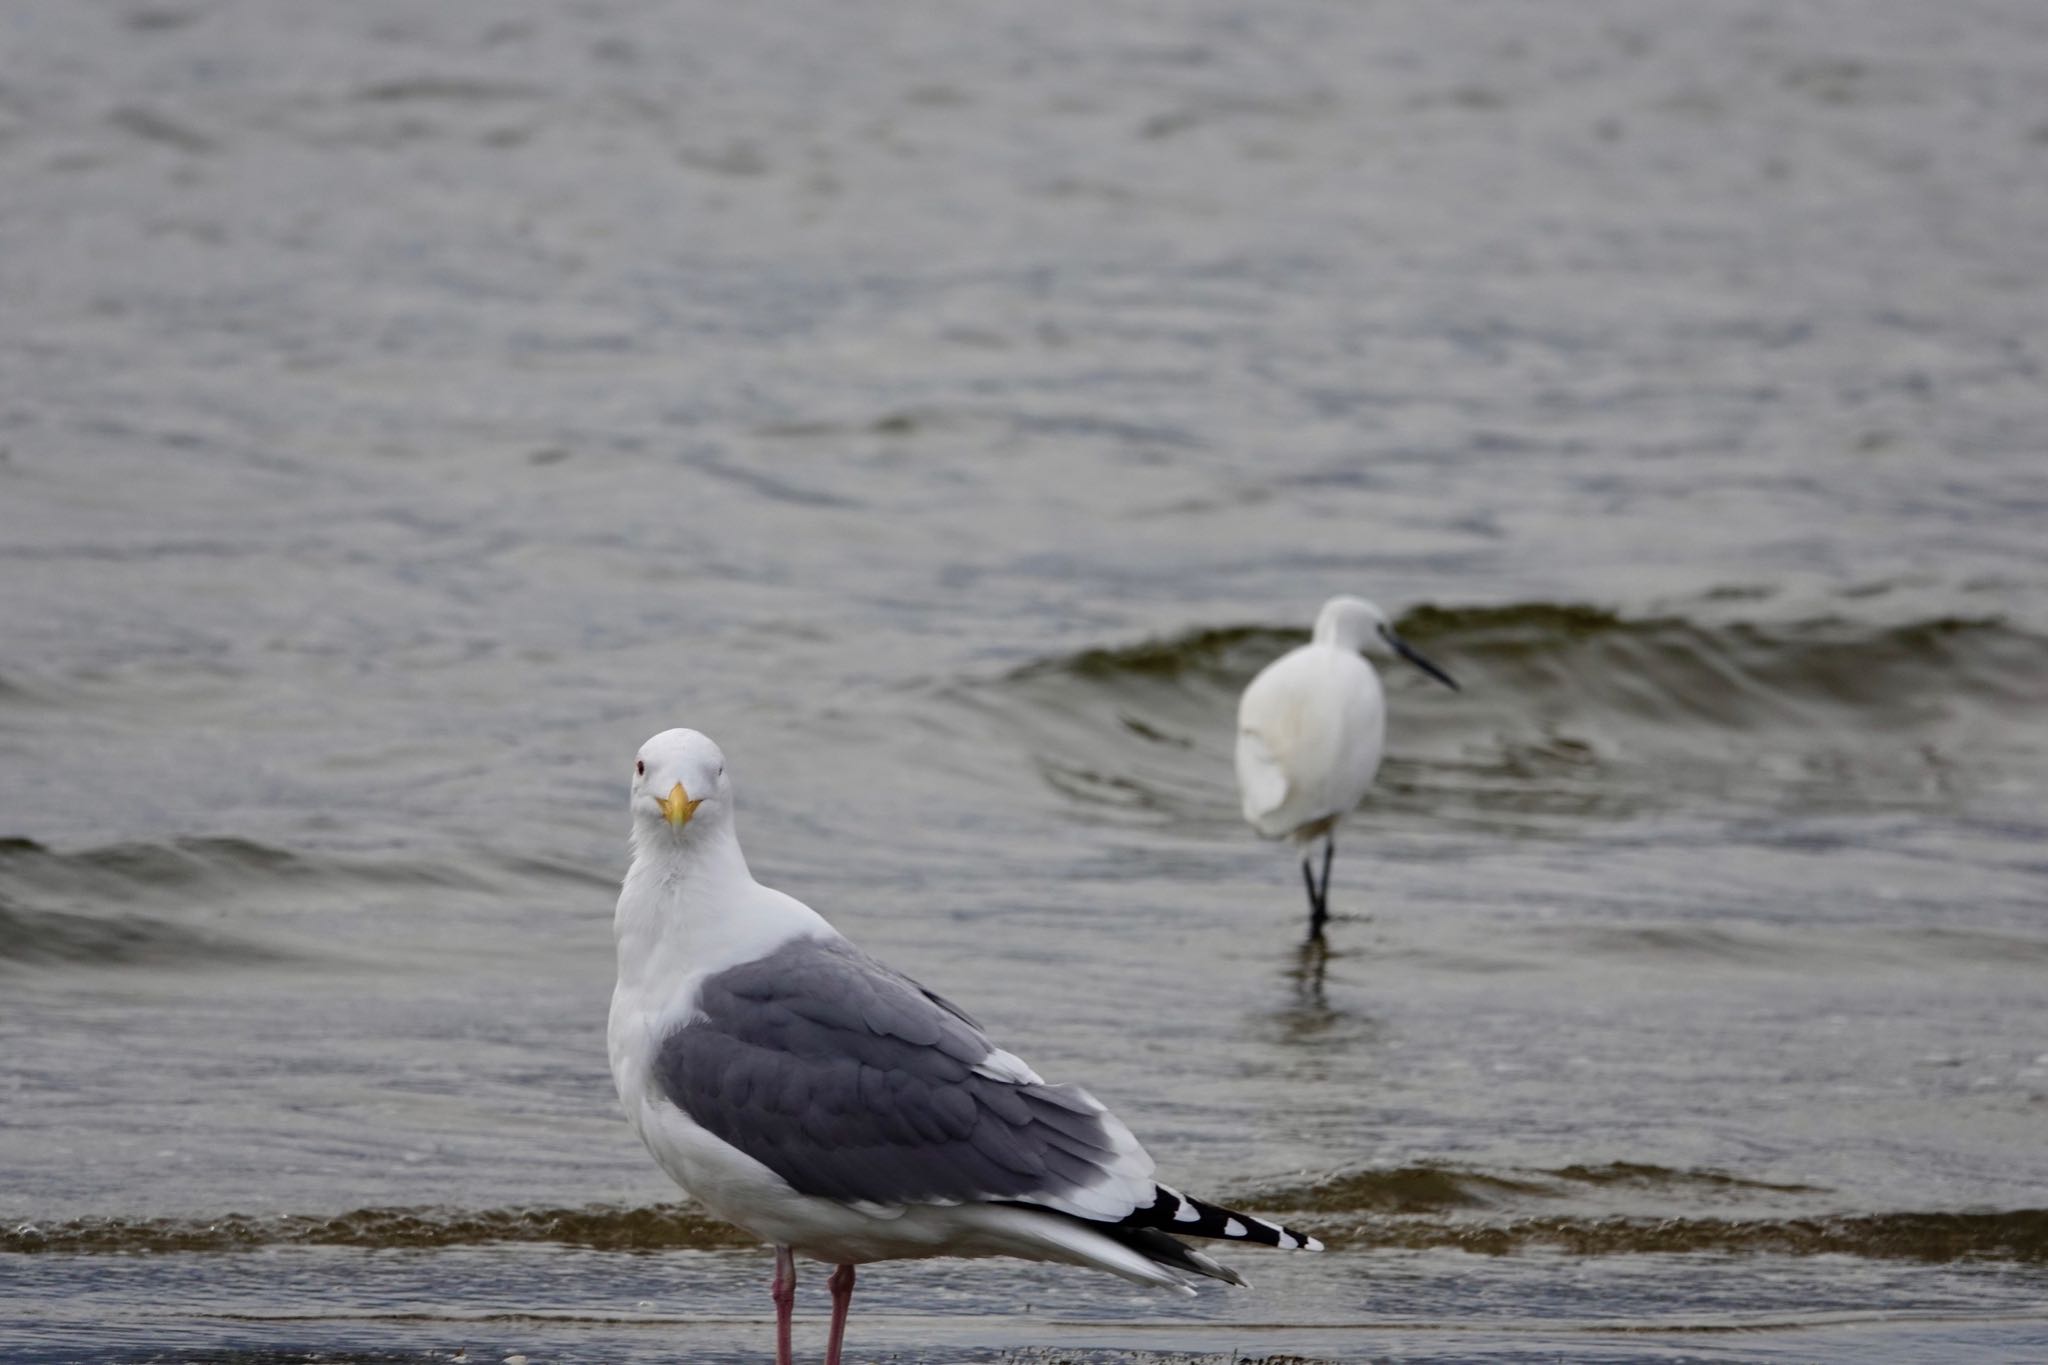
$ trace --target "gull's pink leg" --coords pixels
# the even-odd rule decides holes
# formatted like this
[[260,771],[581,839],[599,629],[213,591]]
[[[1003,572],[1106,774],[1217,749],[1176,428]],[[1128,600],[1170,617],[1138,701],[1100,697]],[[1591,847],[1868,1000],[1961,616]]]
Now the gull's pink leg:
[[777,1365],[793,1365],[792,1342],[792,1321],[795,1298],[795,1269],[793,1251],[788,1246],[777,1246],[772,1294],[777,1316]]
[[832,1309],[825,1365],[840,1365],[841,1348],[855,1280],[855,1267],[851,1264],[841,1264],[829,1279],[832,1301]]

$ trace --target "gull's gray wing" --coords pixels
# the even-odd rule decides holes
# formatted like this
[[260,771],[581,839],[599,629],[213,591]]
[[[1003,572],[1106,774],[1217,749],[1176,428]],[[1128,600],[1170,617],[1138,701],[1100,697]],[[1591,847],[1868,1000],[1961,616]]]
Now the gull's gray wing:
[[960,1010],[838,938],[804,938],[705,980],[695,1014],[661,1040],[654,1075],[664,1095],[702,1128],[754,1158],[804,1194],[876,1206],[1002,1201],[1038,1204],[1092,1220],[1121,1218],[1157,1199],[1150,1160],[1124,1126],[1077,1087],[1047,1085],[988,1039]]

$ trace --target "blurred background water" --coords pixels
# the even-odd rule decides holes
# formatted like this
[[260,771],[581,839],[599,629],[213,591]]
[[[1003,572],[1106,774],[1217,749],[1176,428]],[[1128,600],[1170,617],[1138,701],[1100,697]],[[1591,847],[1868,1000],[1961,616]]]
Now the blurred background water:
[[[710,731],[732,756],[754,869],[976,1014],[1050,1077],[1083,1081],[1130,1120],[1175,1182],[1323,1230],[1328,1255],[1246,1259],[1257,1289],[1183,1301],[1074,1271],[997,1262],[881,1266],[863,1276],[853,1353],[897,1359],[2032,1360],[2048,1355],[2048,610],[2048,7],[2010,2],[711,5],[114,0],[5,7],[0,41],[0,1358],[27,1360],[760,1360],[768,1347],[766,1254],[676,1203],[618,1115],[602,1050],[627,767],[640,740],[674,723]],[[1236,690],[1338,590],[1377,598],[1466,691],[1389,667],[1391,758],[1339,861],[1327,970],[1304,971],[1297,872],[1238,822],[1228,760]],[[799,1303],[815,1351],[825,1299],[814,1269]]]

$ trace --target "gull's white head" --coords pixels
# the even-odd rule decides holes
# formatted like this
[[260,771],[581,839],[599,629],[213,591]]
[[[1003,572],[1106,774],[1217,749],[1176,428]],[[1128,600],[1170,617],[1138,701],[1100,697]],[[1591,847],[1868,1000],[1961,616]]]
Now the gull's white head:
[[653,736],[640,747],[634,763],[631,802],[635,838],[665,838],[677,841],[698,836],[731,820],[732,789],[722,752],[709,738],[693,730],[677,728]]

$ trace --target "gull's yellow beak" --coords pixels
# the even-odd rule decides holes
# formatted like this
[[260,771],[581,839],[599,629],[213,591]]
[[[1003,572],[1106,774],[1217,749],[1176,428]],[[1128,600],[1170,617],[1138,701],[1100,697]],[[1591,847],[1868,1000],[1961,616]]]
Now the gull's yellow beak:
[[682,783],[677,783],[666,797],[658,799],[665,819],[673,827],[680,830],[692,817],[695,810],[701,803],[701,799],[691,800]]

